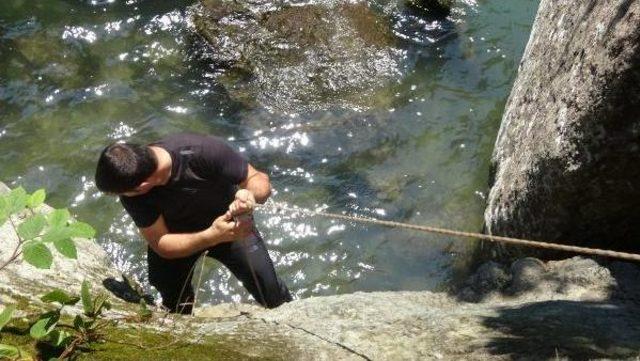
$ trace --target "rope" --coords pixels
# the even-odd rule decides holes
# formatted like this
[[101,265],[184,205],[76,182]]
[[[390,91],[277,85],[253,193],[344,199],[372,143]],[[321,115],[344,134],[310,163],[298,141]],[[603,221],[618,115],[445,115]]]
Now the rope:
[[[181,313],[182,313],[187,306],[191,305],[193,309],[193,302],[181,302],[188,285],[190,285],[192,276],[194,272],[197,263],[197,259],[191,267],[179,294],[175,307],[176,312]],[[180,307],[179,311],[178,307]]]
[[314,210],[288,207],[279,203],[272,202],[262,205],[256,205],[260,208],[271,208],[277,211],[281,210],[289,212],[297,212],[311,216],[316,216],[347,221],[372,224],[395,228],[399,228],[431,233],[447,235],[458,237],[480,239],[495,242],[536,248],[549,249],[583,254],[600,256],[640,262],[640,255],[636,254],[600,249],[583,247],[547,242],[537,241],[501,236],[489,235],[480,233],[460,231],[456,230],[391,221],[360,217]]
[[206,256],[208,255],[209,251],[210,250],[206,250],[200,258],[201,260],[201,267],[197,283],[197,287],[196,287],[193,301],[193,305],[191,313],[192,317],[196,306],[202,280],[202,277],[206,260]]

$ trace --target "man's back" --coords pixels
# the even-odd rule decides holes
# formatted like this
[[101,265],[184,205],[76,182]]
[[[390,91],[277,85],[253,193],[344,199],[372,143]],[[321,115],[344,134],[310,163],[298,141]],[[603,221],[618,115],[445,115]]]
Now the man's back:
[[148,193],[132,197],[121,196],[120,200],[139,228],[150,227],[162,214],[170,232],[195,232],[209,227],[215,218],[225,213],[229,204],[233,200],[236,186],[247,177],[247,161],[219,138],[215,137],[184,133],[169,136],[151,145],[163,148],[170,154],[172,161],[171,177],[166,185],[155,187]]

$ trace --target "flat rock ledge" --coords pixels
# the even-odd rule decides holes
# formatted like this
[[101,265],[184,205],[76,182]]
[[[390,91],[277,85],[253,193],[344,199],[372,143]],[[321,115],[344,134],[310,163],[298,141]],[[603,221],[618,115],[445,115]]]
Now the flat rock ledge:
[[[417,292],[365,292],[297,300],[270,311],[248,303],[197,307],[196,316],[167,316],[160,313],[142,327],[161,333],[179,334],[191,343],[209,346],[218,359],[339,360],[542,359],[637,359],[640,353],[640,266],[614,262],[605,267],[589,259],[577,257],[561,261],[543,262],[533,258],[521,259],[508,266],[492,262],[483,264],[458,291],[449,293]],[[58,259],[50,271],[37,270],[21,261],[0,272],[0,301],[5,304],[14,303],[21,307],[37,304],[37,298],[54,287],[78,292],[81,281],[88,278],[98,288],[104,279],[118,277],[118,271],[108,263],[108,257],[98,244],[89,240],[78,243],[82,257],[77,261]],[[0,260],[6,258],[16,237],[10,227],[0,227]],[[137,305],[117,302],[109,317],[120,317],[133,311]],[[139,324],[122,324],[135,332]],[[23,316],[30,309],[22,309]]]
[[[462,289],[454,294],[426,292],[375,292],[311,298],[292,302],[273,310],[222,305],[200,308],[198,332],[243,338],[250,335],[250,344],[243,346],[249,357],[270,356],[287,359],[328,360],[339,359],[394,360],[466,359],[475,360],[496,359],[636,359],[640,354],[640,290],[635,284],[640,272],[638,266],[622,263],[615,263],[606,268],[589,259],[575,258],[544,263],[534,258],[519,259],[509,267],[493,262],[485,263],[468,280]],[[286,354],[275,344],[270,344],[269,338],[285,343]],[[213,315],[217,317],[214,323],[208,317]]]

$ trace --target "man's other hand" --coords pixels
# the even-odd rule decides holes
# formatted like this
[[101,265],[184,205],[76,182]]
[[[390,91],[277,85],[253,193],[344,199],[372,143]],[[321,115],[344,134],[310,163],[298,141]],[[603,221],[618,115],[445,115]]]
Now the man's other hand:
[[251,191],[245,189],[241,189],[236,192],[235,196],[235,200],[230,204],[229,209],[229,213],[234,217],[246,214],[250,214],[253,212],[256,202],[254,196]]
[[216,244],[231,242],[246,238],[252,233],[253,229],[252,221],[249,219],[238,219],[234,220],[230,212],[228,212],[223,215],[215,219],[210,228],[212,241]]

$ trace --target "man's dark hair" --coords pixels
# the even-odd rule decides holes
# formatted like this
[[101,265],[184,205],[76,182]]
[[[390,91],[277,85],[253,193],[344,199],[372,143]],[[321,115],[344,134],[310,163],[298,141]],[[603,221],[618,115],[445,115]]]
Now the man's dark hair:
[[101,154],[98,161],[95,178],[97,188],[103,192],[120,194],[126,192],[131,191],[153,174],[157,167],[157,161],[151,150],[146,146],[128,143],[115,143],[106,147]]

